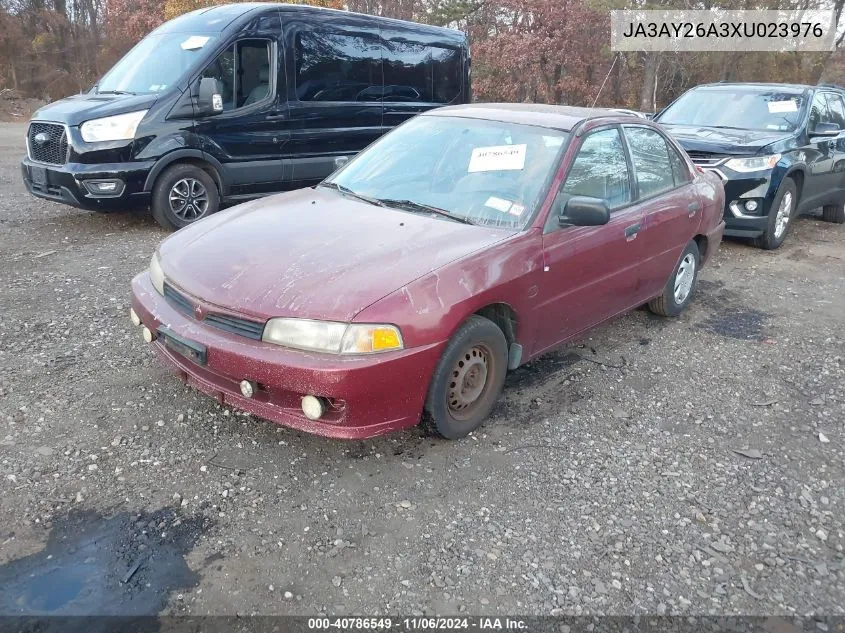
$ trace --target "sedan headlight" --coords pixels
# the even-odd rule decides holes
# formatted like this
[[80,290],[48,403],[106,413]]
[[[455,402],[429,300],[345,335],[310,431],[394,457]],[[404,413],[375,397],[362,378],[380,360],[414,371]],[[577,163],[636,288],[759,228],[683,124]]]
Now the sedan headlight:
[[291,348],[339,354],[363,354],[403,349],[403,342],[399,329],[393,325],[383,324],[350,324],[337,322],[290,318],[274,318],[267,321],[262,337],[264,341]]
[[765,170],[773,168],[781,158],[780,153],[771,155],[743,158],[732,158],[725,163],[725,166],[737,172],[752,172]]
[[142,110],[134,112],[86,121],[80,127],[81,136],[85,142],[128,140],[133,139],[139,124],[148,110]]
[[164,285],[165,277],[160,262],[160,257],[157,251],[153,255],[150,262],[149,271],[150,279],[153,286],[160,294],[164,295]]

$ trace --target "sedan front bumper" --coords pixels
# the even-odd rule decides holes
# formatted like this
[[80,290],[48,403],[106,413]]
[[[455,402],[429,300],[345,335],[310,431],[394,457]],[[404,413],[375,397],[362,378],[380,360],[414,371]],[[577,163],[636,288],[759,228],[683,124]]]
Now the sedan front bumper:
[[[200,365],[163,344],[160,337],[151,343],[160,358],[174,369],[181,379],[223,404],[227,404],[280,424],[314,434],[343,439],[363,439],[414,425],[419,421],[431,376],[446,342],[381,354],[350,356],[305,352],[254,340],[211,327],[178,311],[152,287],[148,272],[143,272],[132,281],[132,307],[144,326],[156,334],[162,326],[183,339],[202,345],[205,350],[205,365]],[[302,397],[313,394],[332,404],[320,420],[309,420],[302,411]],[[250,381],[258,386],[251,398],[241,394],[240,383],[244,380]]]

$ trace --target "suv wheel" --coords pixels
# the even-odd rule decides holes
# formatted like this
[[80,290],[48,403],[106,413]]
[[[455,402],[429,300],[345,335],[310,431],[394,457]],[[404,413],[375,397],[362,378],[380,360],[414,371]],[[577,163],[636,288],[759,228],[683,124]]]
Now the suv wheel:
[[152,213],[157,222],[165,229],[174,230],[186,226],[219,210],[220,199],[215,181],[206,171],[192,164],[180,163],[167,168],[158,178],[152,191]]
[[769,213],[767,227],[762,236],[755,239],[755,245],[762,249],[773,250],[781,246],[789,230],[797,205],[797,188],[794,181],[790,178],[786,178],[781,185],[780,189],[776,195]]
[[823,208],[823,221],[840,224],[845,223],[845,204],[839,203],[841,204],[829,205],[825,205]]

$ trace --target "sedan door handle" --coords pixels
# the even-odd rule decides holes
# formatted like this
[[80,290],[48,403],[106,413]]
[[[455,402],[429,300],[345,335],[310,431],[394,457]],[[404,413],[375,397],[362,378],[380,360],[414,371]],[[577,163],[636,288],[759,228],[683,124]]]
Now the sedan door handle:
[[641,227],[642,224],[638,223],[633,225],[626,227],[625,231],[625,235],[626,239],[631,240],[635,238]]

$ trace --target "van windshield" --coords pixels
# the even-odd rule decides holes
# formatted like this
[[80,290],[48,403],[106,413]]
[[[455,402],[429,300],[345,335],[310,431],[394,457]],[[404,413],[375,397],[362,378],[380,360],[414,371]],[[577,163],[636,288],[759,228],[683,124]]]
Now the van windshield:
[[101,79],[96,88],[96,93],[119,93],[146,94],[162,92],[177,82],[212,43],[216,36],[207,34],[171,33],[151,34],[142,40],[132,49]]
[[686,93],[664,111],[658,118],[659,123],[709,127],[723,127],[750,130],[768,130],[790,132],[797,128],[805,98],[799,93],[773,90],[767,91],[756,89],[744,90],[738,87],[737,90],[698,88]]

